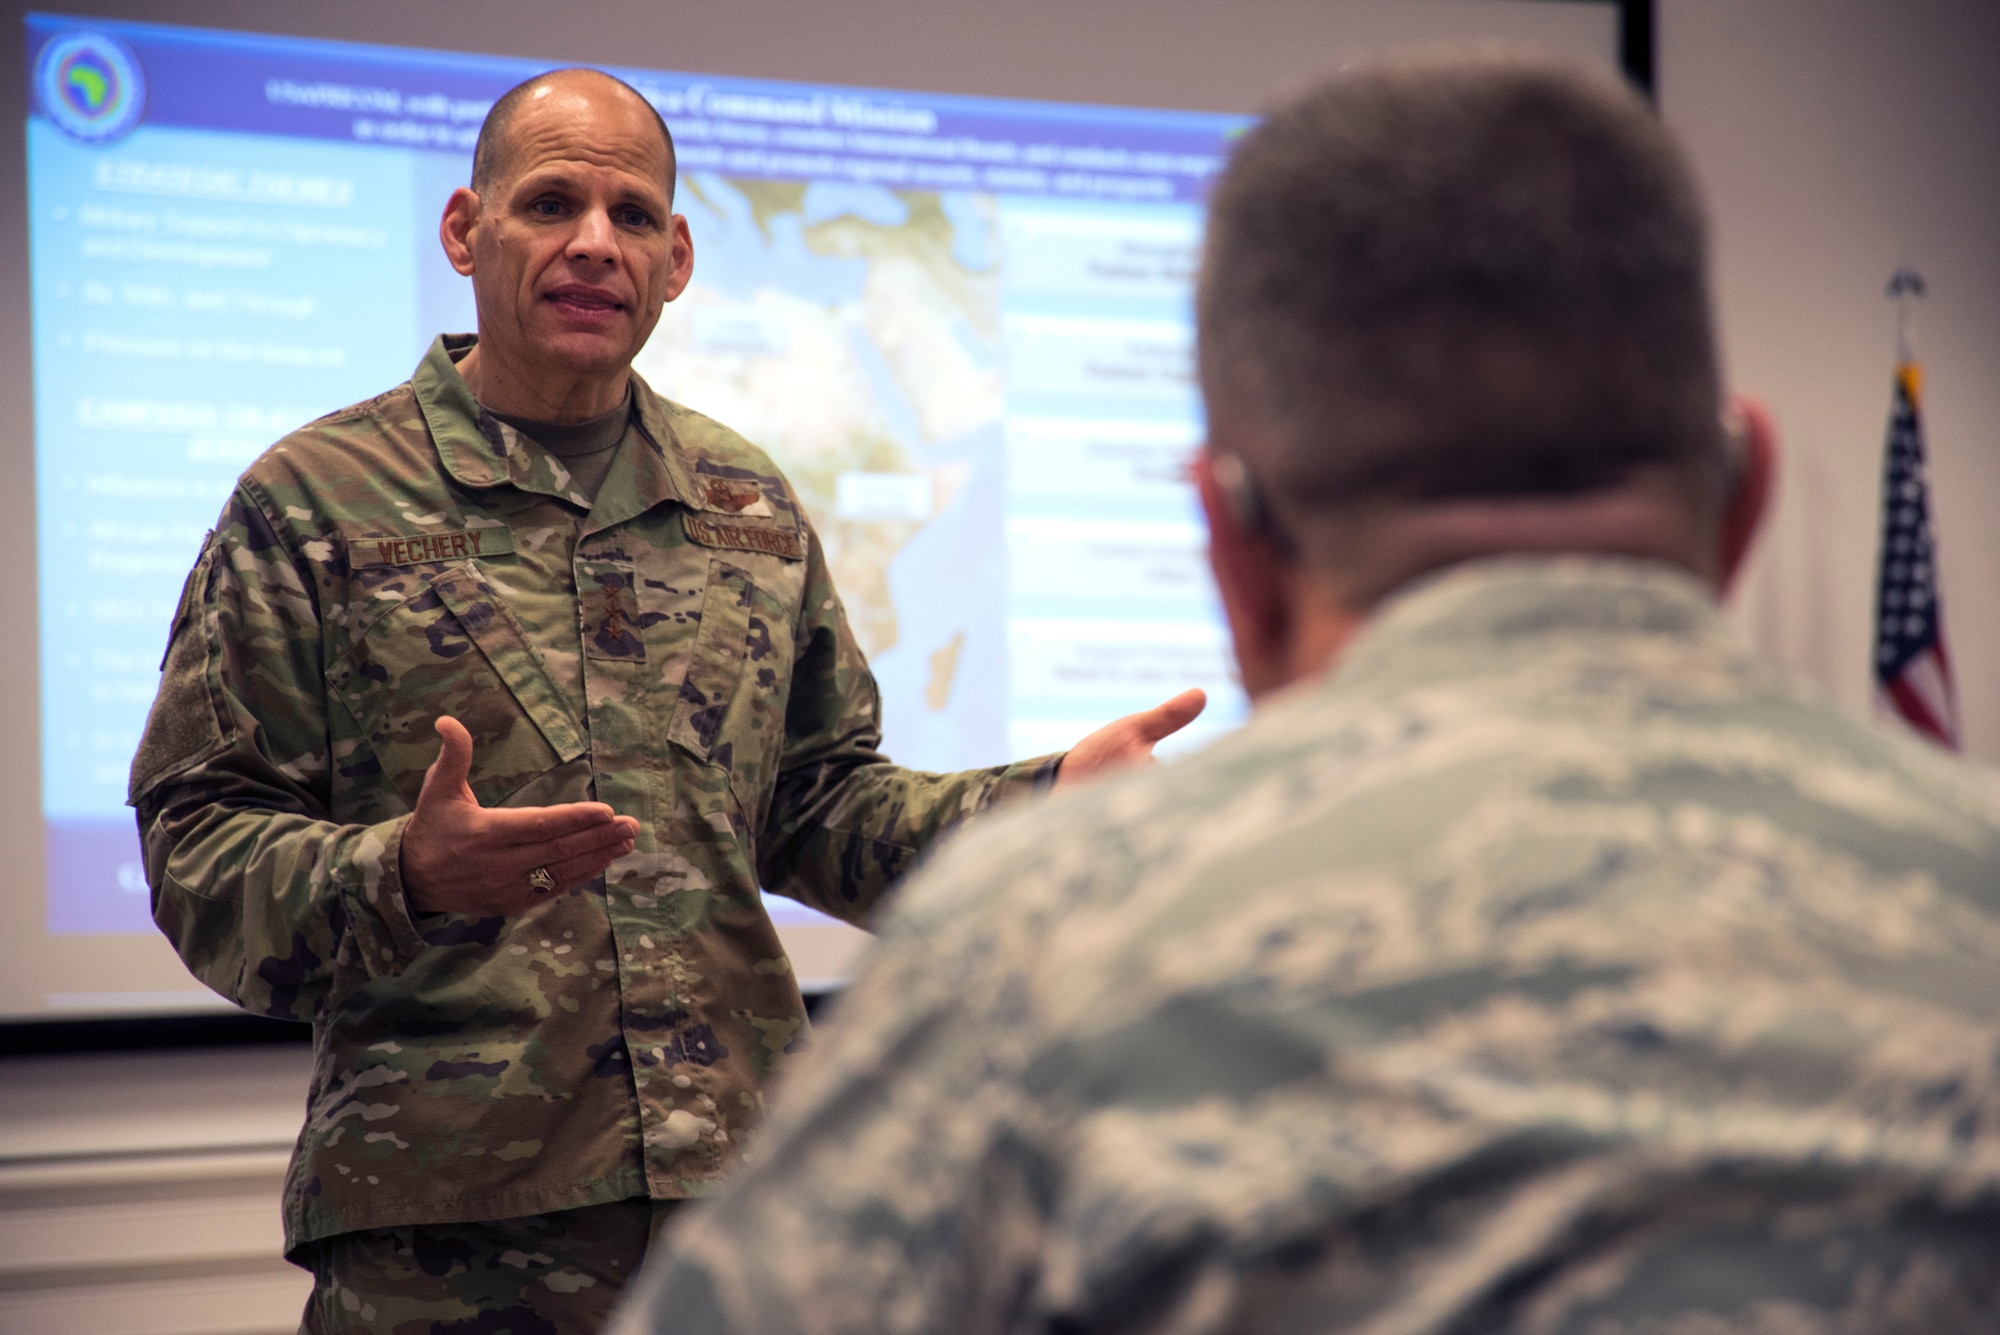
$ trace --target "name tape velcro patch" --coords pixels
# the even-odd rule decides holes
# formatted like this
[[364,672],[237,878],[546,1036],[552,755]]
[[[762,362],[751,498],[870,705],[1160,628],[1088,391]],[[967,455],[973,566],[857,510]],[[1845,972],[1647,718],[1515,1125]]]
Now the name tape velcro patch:
[[354,538],[348,542],[350,567],[397,566],[456,561],[511,553],[515,550],[511,529],[503,526],[402,536]]
[[765,553],[796,561],[804,559],[804,548],[801,536],[794,530],[715,522],[690,513],[683,516],[684,532],[690,541],[708,547],[733,549]]

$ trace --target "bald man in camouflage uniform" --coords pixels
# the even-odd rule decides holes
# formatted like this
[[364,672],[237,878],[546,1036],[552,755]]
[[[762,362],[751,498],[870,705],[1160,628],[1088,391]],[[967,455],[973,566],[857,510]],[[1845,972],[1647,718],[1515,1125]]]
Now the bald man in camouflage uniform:
[[306,1330],[588,1331],[599,1325],[667,1207],[712,1186],[761,1114],[761,1085],[806,1037],[805,1008],[759,887],[860,922],[920,850],[964,818],[1015,795],[1133,761],[1200,708],[1198,695],[1110,726],[1063,756],[942,777],[894,768],[879,753],[879,700],[808,520],[770,459],[722,425],[655,396],[628,366],[693,266],[686,221],[672,212],[672,144],[652,107],[608,76],[573,70],[531,81],[498,102],[482,134],[471,187],[453,195],[440,231],[449,258],[474,281],[482,335],[438,339],[407,383],[287,436],[245,472],[189,579],[132,783],[158,922],[197,977],[247,1010],[314,1025],[316,1053],[308,1116],[284,1191],[287,1254],[316,1273]]
[[1214,200],[1198,305],[1210,437],[1198,470],[1216,570],[1255,715],[1242,732],[1176,767],[993,821],[914,878],[820,1049],[787,1086],[756,1164],[667,1235],[615,1333],[1311,1332],[1830,1335],[2000,1330],[2000,783],[1915,741],[1872,732],[1744,650],[1715,606],[1743,560],[1772,472],[1770,424],[1747,403],[1721,428],[1698,204],[1679,156],[1637,97],[1583,73],[1509,58],[1434,58],[1351,70],[1277,109],[1238,149]]

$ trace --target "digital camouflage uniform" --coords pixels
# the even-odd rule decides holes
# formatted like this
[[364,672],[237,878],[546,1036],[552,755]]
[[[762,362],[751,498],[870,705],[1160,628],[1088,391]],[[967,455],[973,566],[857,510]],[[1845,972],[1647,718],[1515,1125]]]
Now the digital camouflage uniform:
[[1241,733],[1180,764],[1106,784],[971,832],[907,885],[821,1047],[790,1074],[755,1165],[674,1223],[613,1332],[1271,1332],[1867,1335],[2000,1330],[2000,782],[1947,756],[1845,719],[1746,655],[1696,582],[1665,567],[1605,558],[1507,558],[1461,565],[1400,594],[1363,630],[1329,678],[1266,703]]
[[[939,777],[891,767],[879,753],[879,699],[807,520],[769,459],[730,431],[635,384],[634,423],[592,505],[554,458],[480,410],[451,363],[471,339],[437,342],[406,385],[293,432],[246,471],[189,580],[132,782],[158,923],[197,977],[247,1010],[315,1026],[310,1108],[284,1192],[287,1249],[358,1229],[513,1218],[626,1199],[699,1195],[722,1171],[761,1109],[760,1085],[807,1031],[797,984],[758,894],[758,885],[858,921],[924,845],[966,815],[1051,778],[1055,760]],[[594,799],[638,820],[637,845],[598,883],[513,919],[410,913],[399,880],[400,837],[438,743],[431,724],[442,713],[464,722],[474,741],[471,788],[484,805],[537,805]]]

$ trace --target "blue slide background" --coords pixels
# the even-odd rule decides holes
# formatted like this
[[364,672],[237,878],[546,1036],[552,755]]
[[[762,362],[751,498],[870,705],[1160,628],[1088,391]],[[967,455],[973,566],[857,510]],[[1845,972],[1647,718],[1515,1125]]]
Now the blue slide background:
[[[115,40],[143,72],[143,104],[132,128],[98,143],[79,138],[48,115],[48,88],[27,121],[35,400],[44,812],[49,836],[48,930],[59,934],[151,931],[132,817],[123,805],[126,768],[147,714],[180,584],[237,473],[269,443],[304,421],[404,380],[435,332],[472,326],[469,290],[438,255],[435,218],[451,188],[466,179],[473,134],[493,97],[543,66],[534,62],[29,15],[30,75],[46,45],[82,30]],[[670,120],[686,174],[817,182],[809,211],[869,210],[892,189],[943,191],[956,209],[975,193],[998,198],[1002,237],[1052,235],[1047,263],[963,223],[960,262],[1002,265],[1003,317],[1041,360],[1007,371],[1006,422],[959,447],[974,464],[956,510],[981,533],[1046,544],[1014,553],[941,524],[923,532],[905,568],[974,570],[982,597],[1007,614],[980,631],[974,650],[1004,659],[1004,645],[1064,642],[1062,626],[1137,616],[1171,640],[1189,625],[1215,626],[1212,594],[1187,573],[1193,517],[1184,485],[1126,487],[1116,475],[1096,493],[1034,493],[1010,482],[1006,463],[1103,420],[1117,442],[1198,434],[1189,368],[1185,266],[1162,279],[1095,286],[1088,257],[1068,264],[1064,218],[1136,220],[1188,252],[1198,229],[1200,200],[1242,118],[976,99],[621,70]],[[1033,562],[1072,540],[1064,524],[1127,523],[1104,568],[1113,579],[1136,534],[1163,552],[1109,605],[1071,572],[1072,593],[1037,592]],[[978,685],[988,708],[1009,713],[1014,750],[1144,700],[1069,691],[1059,673],[1009,694],[1002,678]],[[938,723],[898,713],[894,701],[922,689],[920,665],[892,658],[882,665],[893,739],[903,736],[926,764],[973,763]],[[1126,321],[1103,335],[1133,350],[1112,391],[1076,372],[1048,332],[1094,320]],[[907,587],[898,600],[963,601],[964,589]]]

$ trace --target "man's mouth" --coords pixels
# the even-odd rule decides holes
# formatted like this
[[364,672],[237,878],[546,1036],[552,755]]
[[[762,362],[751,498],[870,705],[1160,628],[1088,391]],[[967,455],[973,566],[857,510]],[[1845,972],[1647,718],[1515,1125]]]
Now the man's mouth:
[[566,314],[587,318],[598,317],[623,310],[623,303],[610,293],[597,289],[580,285],[565,285],[549,291],[544,299]]

